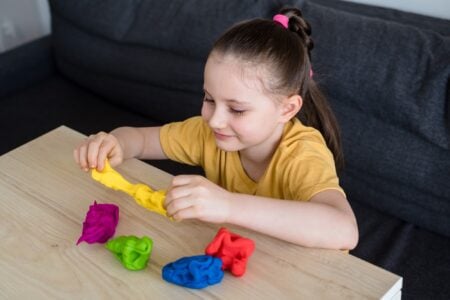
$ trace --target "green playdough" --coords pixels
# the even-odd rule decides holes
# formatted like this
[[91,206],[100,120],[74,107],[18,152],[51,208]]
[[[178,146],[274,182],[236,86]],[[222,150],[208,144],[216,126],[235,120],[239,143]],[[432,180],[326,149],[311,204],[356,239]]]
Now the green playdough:
[[139,270],[144,269],[147,265],[152,250],[153,242],[150,238],[144,236],[141,238],[134,236],[121,236],[109,240],[105,246],[109,250],[121,261],[124,267],[130,270]]

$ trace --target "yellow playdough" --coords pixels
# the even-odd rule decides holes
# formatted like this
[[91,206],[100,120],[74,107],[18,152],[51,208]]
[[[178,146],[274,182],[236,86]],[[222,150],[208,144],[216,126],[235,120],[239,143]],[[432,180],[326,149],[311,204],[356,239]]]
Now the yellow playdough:
[[154,191],[148,186],[142,183],[132,184],[129,182],[120,174],[111,167],[107,160],[105,163],[104,169],[100,172],[93,168],[91,174],[92,178],[110,188],[122,191],[133,197],[138,204],[150,210],[165,216],[167,216],[166,211],[163,205],[165,199],[166,191],[162,190]]

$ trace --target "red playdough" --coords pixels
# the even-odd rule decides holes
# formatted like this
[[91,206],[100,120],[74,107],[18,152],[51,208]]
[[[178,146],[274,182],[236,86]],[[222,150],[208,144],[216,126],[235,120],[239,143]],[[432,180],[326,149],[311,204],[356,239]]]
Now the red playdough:
[[220,229],[211,243],[205,248],[205,254],[217,257],[221,259],[223,263],[221,268],[225,270],[229,269],[234,276],[241,276],[245,273],[247,261],[253,252],[255,247],[254,242],[250,239],[242,237],[239,235],[231,232],[224,228],[220,228]]

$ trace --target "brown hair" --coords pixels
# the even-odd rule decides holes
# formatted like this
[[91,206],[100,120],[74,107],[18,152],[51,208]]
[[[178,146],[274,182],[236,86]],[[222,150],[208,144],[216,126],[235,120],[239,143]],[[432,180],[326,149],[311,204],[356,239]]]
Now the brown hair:
[[328,147],[333,154],[337,170],[343,166],[343,156],[339,131],[337,121],[325,97],[313,79],[310,75],[311,65],[311,51],[315,45],[310,37],[311,29],[309,23],[305,21],[300,10],[295,8],[282,8],[279,13],[289,18],[288,30],[275,21],[262,19],[255,19],[236,24],[227,31],[215,42],[211,52],[230,54],[243,61],[261,65],[269,71],[270,76],[266,79],[265,86],[271,93],[290,96],[297,94],[303,98],[303,106],[297,117],[306,125],[318,129],[322,134]]

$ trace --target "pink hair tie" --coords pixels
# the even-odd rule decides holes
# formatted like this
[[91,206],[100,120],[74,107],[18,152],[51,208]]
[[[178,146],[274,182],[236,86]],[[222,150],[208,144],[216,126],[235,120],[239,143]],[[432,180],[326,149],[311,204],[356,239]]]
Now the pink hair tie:
[[277,14],[273,17],[273,21],[277,22],[283,26],[284,28],[288,29],[288,25],[289,19],[287,16],[281,14]]
[[311,79],[313,76],[313,72],[312,68],[311,67],[309,74]]

